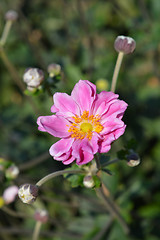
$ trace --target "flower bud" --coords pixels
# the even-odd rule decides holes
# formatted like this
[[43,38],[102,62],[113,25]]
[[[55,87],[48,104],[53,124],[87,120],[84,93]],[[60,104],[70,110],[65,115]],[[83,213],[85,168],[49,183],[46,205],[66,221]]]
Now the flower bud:
[[138,155],[139,154],[132,152],[134,153],[129,154],[127,157],[127,165],[131,167],[134,167],[140,164],[140,159]]
[[35,185],[27,184],[23,184],[25,185],[21,185],[19,189],[18,194],[19,198],[23,201],[22,202],[29,204],[32,204],[36,199],[38,195],[38,187]]
[[115,41],[114,43],[114,47],[117,52],[123,52],[124,54],[128,54],[133,52],[135,50],[136,44],[135,40],[133,38],[124,36],[118,36]]
[[99,91],[103,91],[106,90],[104,91],[108,90],[109,84],[107,80],[102,78],[101,78],[97,80],[96,83],[97,88]]
[[93,188],[95,185],[94,181],[91,175],[88,175],[84,177],[83,182],[84,186],[87,188]]
[[5,191],[4,190],[3,197],[5,204],[8,204],[14,201],[18,193],[18,187],[16,186],[12,186],[8,187]]
[[34,215],[34,219],[37,221],[39,221],[43,223],[46,223],[48,220],[48,212],[45,210],[40,210],[40,209],[36,211]]
[[5,204],[3,197],[0,197],[0,208],[4,206]]
[[8,168],[7,169],[5,172],[6,178],[13,179],[14,179],[18,176],[19,172],[19,170],[17,166],[13,165],[12,165]]
[[23,81],[27,84],[27,88],[29,91],[33,91],[35,88],[39,87],[41,83],[44,79],[44,74],[42,70],[37,68],[30,68],[26,69],[26,70],[23,76]]
[[49,64],[47,69],[50,77],[53,77],[59,75],[61,71],[61,66],[58,64],[52,63],[50,64]]
[[16,21],[18,17],[18,13],[17,12],[13,10],[8,10],[10,11],[7,11],[5,15],[5,19],[9,21]]

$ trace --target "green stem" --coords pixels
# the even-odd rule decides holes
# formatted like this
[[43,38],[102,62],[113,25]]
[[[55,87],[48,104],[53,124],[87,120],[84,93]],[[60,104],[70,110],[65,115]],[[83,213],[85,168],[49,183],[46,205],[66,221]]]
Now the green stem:
[[124,54],[123,52],[119,52],[115,67],[112,80],[111,87],[111,91],[114,92],[115,92],[116,85],[119,72],[123,58]]
[[101,167],[100,163],[99,156],[100,155],[96,154],[94,156],[96,163],[98,171]]
[[102,198],[108,210],[111,214],[113,217],[117,218],[118,222],[119,221],[123,228],[125,233],[127,234],[129,233],[129,229],[126,223],[120,213],[117,207],[113,201],[106,195],[105,194],[102,187],[98,188],[97,187],[96,191],[99,197],[100,196]]
[[101,169],[102,168],[109,165],[117,162],[121,160],[117,158],[115,159],[114,159],[105,163],[101,165]]
[[8,20],[5,25],[4,28],[1,39],[0,40],[0,45],[3,46],[5,45],[3,44],[5,44],[10,30],[12,25],[12,21],[10,20]]
[[34,229],[32,240],[38,240],[38,238],[39,236],[42,223],[43,222],[37,221]]
[[59,170],[61,171],[57,171],[46,176],[37,182],[36,185],[39,187],[46,182],[51,179],[58,176],[66,174],[71,174],[84,173],[84,170]]

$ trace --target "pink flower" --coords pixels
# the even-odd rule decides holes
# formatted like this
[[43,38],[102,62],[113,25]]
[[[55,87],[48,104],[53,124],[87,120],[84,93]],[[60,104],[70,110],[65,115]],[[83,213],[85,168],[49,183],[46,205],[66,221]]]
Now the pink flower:
[[16,197],[16,196],[18,193],[18,187],[14,185],[15,186],[11,186],[6,189],[5,190],[3,194],[3,198],[6,204],[8,204],[14,201]]
[[75,86],[70,96],[65,93],[55,93],[53,97],[54,103],[50,111],[56,114],[49,116],[40,116],[37,121],[40,131],[47,132],[56,137],[61,138],[61,140],[52,145],[49,151],[55,160],[61,161],[66,165],[71,163],[75,160],[78,165],[86,164],[94,158],[94,154],[98,152],[100,153],[104,153],[109,151],[111,147],[111,143],[123,134],[126,126],[122,120],[123,115],[128,105],[124,101],[117,99],[118,95],[111,92],[102,91],[100,94],[96,94],[96,86],[87,80],[80,80]]

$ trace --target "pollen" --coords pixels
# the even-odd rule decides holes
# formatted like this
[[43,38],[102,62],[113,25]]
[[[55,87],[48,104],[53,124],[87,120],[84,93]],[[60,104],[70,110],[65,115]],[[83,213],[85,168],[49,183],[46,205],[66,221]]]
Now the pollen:
[[80,117],[76,115],[77,116],[73,117],[73,122],[68,131],[69,132],[71,133],[71,137],[73,138],[80,139],[84,139],[85,137],[89,139],[90,141],[92,138],[92,136],[94,132],[100,133],[103,129],[103,127],[100,122],[100,118],[98,115],[94,116],[95,115],[89,115],[89,111],[84,111],[82,115]]

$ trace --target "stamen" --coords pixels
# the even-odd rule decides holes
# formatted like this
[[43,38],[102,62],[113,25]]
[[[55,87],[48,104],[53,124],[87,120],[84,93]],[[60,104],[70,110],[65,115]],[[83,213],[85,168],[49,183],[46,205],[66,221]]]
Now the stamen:
[[92,115],[89,116],[89,111],[84,111],[80,118],[78,115],[77,117],[77,115],[73,117],[74,121],[70,127],[68,131],[69,132],[71,133],[71,137],[73,138],[80,139],[84,139],[85,137],[89,139],[90,141],[92,138],[93,132],[95,132],[100,133],[103,129],[103,127],[100,122],[100,118],[97,114],[96,116]]

